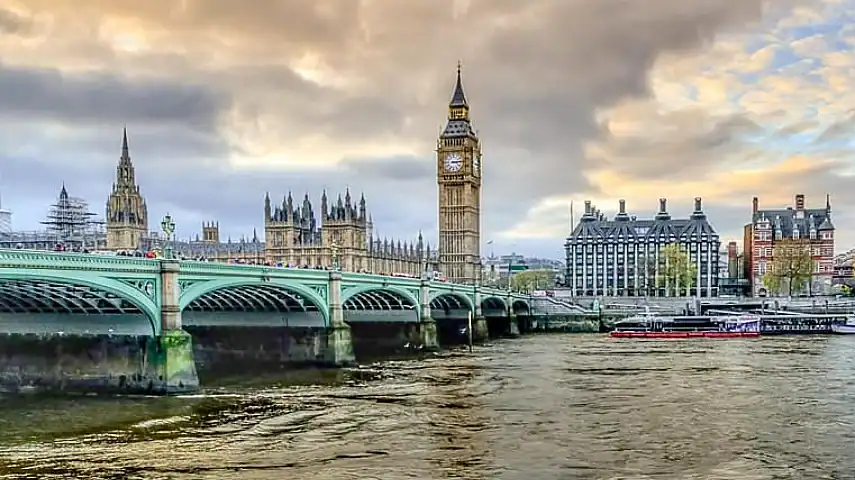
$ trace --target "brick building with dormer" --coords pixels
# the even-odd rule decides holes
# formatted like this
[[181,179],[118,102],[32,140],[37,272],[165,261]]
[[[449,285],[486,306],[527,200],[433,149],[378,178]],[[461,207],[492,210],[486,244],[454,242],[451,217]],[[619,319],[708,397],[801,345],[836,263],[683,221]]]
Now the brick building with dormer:
[[773,258],[773,248],[775,243],[786,239],[805,240],[809,242],[812,256],[815,264],[811,282],[804,293],[819,294],[827,292],[831,285],[831,281],[834,270],[834,226],[831,219],[830,198],[827,194],[825,208],[809,209],[805,208],[805,195],[796,194],[794,206],[781,209],[760,210],[758,197],[753,197],[752,214],[752,222],[744,226],[745,277],[751,280],[751,291],[755,296],[769,294],[763,283],[763,278],[769,269]]

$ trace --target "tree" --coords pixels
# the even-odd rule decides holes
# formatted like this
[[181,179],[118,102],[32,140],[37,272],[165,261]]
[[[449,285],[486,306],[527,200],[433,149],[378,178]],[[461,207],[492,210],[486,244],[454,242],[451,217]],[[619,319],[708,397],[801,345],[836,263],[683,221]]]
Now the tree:
[[527,270],[516,274],[512,277],[511,284],[513,290],[524,292],[529,292],[540,289],[550,288],[554,286],[554,274],[553,270],[539,269],[537,270]]
[[803,239],[784,239],[775,243],[772,250],[772,259],[767,265],[767,270],[763,278],[763,284],[770,293],[779,294],[785,291],[788,296],[805,288],[811,280],[815,267],[815,263],[812,257],[810,242]]
[[501,278],[497,278],[489,283],[484,285],[489,286],[500,289],[507,289],[508,287],[508,278],[506,277],[499,277]]
[[691,260],[688,254],[682,250],[679,244],[672,243],[665,246],[660,253],[659,277],[658,279],[659,287],[665,287],[667,292],[673,295],[679,295],[680,290],[683,289],[687,290],[694,286],[697,272],[696,266]]

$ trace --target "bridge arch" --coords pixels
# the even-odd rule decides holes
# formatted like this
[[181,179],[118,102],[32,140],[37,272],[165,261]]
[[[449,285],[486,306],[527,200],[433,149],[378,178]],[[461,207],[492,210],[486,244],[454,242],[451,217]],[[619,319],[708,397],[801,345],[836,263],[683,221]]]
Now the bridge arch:
[[343,309],[348,310],[411,310],[420,311],[419,299],[411,293],[404,289],[392,286],[364,286],[347,289],[343,292],[341,301]]
[[440,292],[432,292],[430,298],[430,303],[431,309],[448,310],[462,309],[463,310],[470,310],[474,312],[474,305],[471,299],[465,294],[458,292],[438,291]]
[[489,295],[482,297],[481,302],[481,306],[482,310],[501,311],[506,314],[508,309],[506,300],[502,297]]
[[180,310],[203,311],[229,311],[233,310],[246,311],[282,311],[319,312],[325,325],[329,325],[328,303],[318,292],[307,286],[298,283],[277,279],[219,279],[192,284],[180,293]]
[[515,299],[512,303],[512,310],[514,314],[518,314],[529,315],[531,312],[531,308],[528,302],[520,299]]
[[[151,335],[160,334],[160,310],[156,303],[142,291],[118,280],[86,274],[75,277],[70,276],[68,272],[56,272],[44,271],[23,273],[8,269],[0,269],[0,313],[49,313],[94,315],[107,314],[136,314],[143,315],[151,328]],[[159,295],[158,282],[152,278],[152,295]]]

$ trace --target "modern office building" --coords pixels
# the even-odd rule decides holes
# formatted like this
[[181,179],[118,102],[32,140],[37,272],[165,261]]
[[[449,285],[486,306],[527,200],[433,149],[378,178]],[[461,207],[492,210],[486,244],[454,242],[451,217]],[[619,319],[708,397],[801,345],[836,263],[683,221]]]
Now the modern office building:
[[[659,199],[659,211],[653,219],[639,219],[627,213],[625,201],[620,199],[618,214],[610,221],[589,201],[585,201],[585,212],[565,243],[566,267],[565,281],[575,296],[696,296],[709,297],[718,295],[719,259],[720,238],[703,211],[701,198],[695,198],[693,213],[686,219],[673,219],[667,211],[666,198]],[[667,277],[663,249],[670,244],[678,244],[695,268],[695,277],[690,285],[672,285]]]

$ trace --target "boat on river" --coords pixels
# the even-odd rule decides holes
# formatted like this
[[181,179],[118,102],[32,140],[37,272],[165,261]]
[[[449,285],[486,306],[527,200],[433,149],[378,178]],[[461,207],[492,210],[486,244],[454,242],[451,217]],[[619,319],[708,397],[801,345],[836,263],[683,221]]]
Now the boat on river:
[[621,338],[683,339],[696,338],[751,338],[760,336],[761,320],[759,316],[755,315],[724,316],[716,317],[674,317],[662,316],[648,311],[615,323],[614,330],[610,333],[610,337]]
[[855,317],[851,316],[848,316],[845,322],[839,324],[835,323],[831,324],[831,329],[833,333],[840,334],[855,334]]

